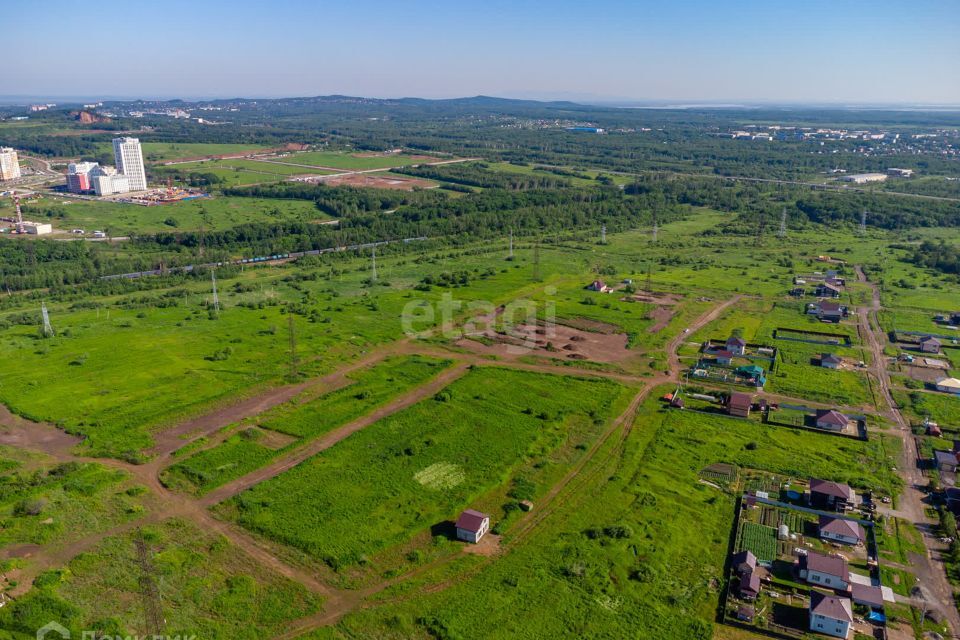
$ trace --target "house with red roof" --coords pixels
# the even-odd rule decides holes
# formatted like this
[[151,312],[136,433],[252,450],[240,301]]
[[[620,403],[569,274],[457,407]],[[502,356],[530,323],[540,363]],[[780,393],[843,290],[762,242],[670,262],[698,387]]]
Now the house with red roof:
[[815,424],[817,428],[833,431],[843,431],[847,426],[849,422],[849,418],[845,415],[835,410],[825,410],[821,409],[816,412]]
[[806,499],[811,507],[822,509],[830,509],[842,512],[853,506],[854,496],[852,489],[848,485],[821,479],[811,478],[809,482],[810,491]]
[[490,517],[486,514],[470,509],[463,511],[456,522],[457,539],[473,543],[478,543],[483,536],[490,530]]

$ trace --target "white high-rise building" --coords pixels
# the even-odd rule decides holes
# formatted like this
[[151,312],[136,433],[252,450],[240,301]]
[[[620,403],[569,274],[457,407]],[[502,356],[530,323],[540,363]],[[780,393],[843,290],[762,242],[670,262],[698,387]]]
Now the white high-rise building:
[[18,155],[15,149],[8,147],[0,147],[0,181],[12,180],[22,177],[18,160]]
[[113,139],[113,145],[117,170],[128,178],[129,187],[130,191],[141,191],[147,189],[147,182],[140,143],[139,139],[127,137]]

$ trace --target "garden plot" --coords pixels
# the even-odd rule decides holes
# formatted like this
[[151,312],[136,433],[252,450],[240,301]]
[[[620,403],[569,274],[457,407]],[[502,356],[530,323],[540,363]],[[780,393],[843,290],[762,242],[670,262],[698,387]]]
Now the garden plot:
[[504,357],[516,357],[524,355],[537,355],[574,360],[588,360],[598,362],[620,362],[634,355],[627,347],[628,337],[622,333],[589,331],[559,324],[549,325],[520,324],[507,331],[501,332],[489,328],[473,336],[460,340],[457,344],[475,352]]

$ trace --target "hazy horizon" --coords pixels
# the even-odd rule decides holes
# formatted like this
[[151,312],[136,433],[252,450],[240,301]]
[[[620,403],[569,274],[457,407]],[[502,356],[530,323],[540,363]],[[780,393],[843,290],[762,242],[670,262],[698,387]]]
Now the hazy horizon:
[[[960,12],[950,0],[923,0],[908,6],[890,1],[835,3],[824,0],[796,3],[747,0],[732,6],[700,0],[668,4],[645,1],[603,0],[588,6],[563,0],[544,6],[528,2],[447,3],[429,2],[398,4],[369,0],[348,5],[281,0],[265,12],[263,3],[215,0],[201,4],[172,0],[158,9],[133,4],[121,12],[77,12],[75,5],[57,0],[41,5],[21,2],[5,10],[12,50],[28,52],[5,72],[4,98],[159,99],[271,98],[338,95],[388,98],[415,97],[438,99],[479,95],[593,103],[721,103],[815,105],[960,105]],[[50,20],[61,12],[70,20]]]

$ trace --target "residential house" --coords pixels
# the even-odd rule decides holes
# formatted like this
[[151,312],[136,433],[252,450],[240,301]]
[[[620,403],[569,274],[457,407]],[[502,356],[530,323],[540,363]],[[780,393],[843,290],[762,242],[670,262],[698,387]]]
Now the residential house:
[[883,592],[880,586],[859,584],[854,582],[851,586],[851,596],[854,603],[866,606],[875,609],[882,609],[884,606]]
[[715,362],[719,365],[728,366],[733,364],[734,353],[728,350],[725,349],[714,352]]
[[935,383],[937,391],[954,394],[960,394],[960,380],[953,378],[941,378]]
[[835,370],[840,368],[843,363],[843,359],[835,354],[825,353],[820,356],[820,365],[821,367]]
[[490,525],[490,517],[486,514],[470,509],[463,511],[456,522],[456,530],[458,539],[473,543],[478,543],[483,536],[489,531]]
[[942,473],[949,473],[954,474],[960,465],[956,451],[950,451],[937,449],[934,452],[936,468]]
[[749,572],[741,575],[738,592],[741,598],[748,600],[754,600],[759,596],[761,588],[760,578],[756,572]]
[[727,404],[727,411],[730,416],[749,417],[752,406],[752,396],[748,394],[739,392],[735,392],[730,395]]
[[924,353],[929,353],[936,354],[940,352],[941,346],[940,340],[933,336],[924,336],[919,341],[919,350]]
[[732,556],[732,566],[734,570],[738,575],[743,575],[755,571],[757,566],[757,559],[753,553],[749,550],[744,550],[737,553]]
[[812,584],[843,591],[848,590],[850,579],[848,565],[846,559],[841,556],[823,554],[813,551],[808,551],[806,555],[800,555],[797,564],[797,573],[798,577]]
[[726,340],[726,350],[736,355],[745,355],[747,343],[743,338],[736,336],[732,336]]
[[845,315],[846,308],[838,303],[833,301],[824,300],[818,302],[813,306],[812,311],[821,321],[830,322],[840,322]]
[[819,535],[824,540],[846,544],[857,545],[865,541],[865,532],[862,526],[856,521],[828,516],[820,516],[818,524]]
[[817,285],[814,291],[814,295],[818,297],[829,298],[839,298],[841,294],[840,288],[826,281],[823,281]]
[[610,290],[604,281],[598,279],[594,281],[586,287],[588,290],[600,292],[607,292]]
[[754,618],[755,614],[755,608],[751,605],[743,605],[738,608],[736,615],[737,619],[746,622],[752,622]]
[[826,594],[816,591],[810,591],[810,617],[809,626],[811,631],[841,638],[847,638],[854,620],[852,605],[850,599]]
[[815,424],[817,428],[833,431],[843,431],[847,426],[849,422],[849,418],[845,415],[835,410],[827,410],[821,409],[816,412]]
[[830,509],[841,512],[853,506],[854,498],[853,491],[848,485],[820,479],[811,478],[809,482],[810,489],[808,497],[808,502],[812,507],[822,509]]

